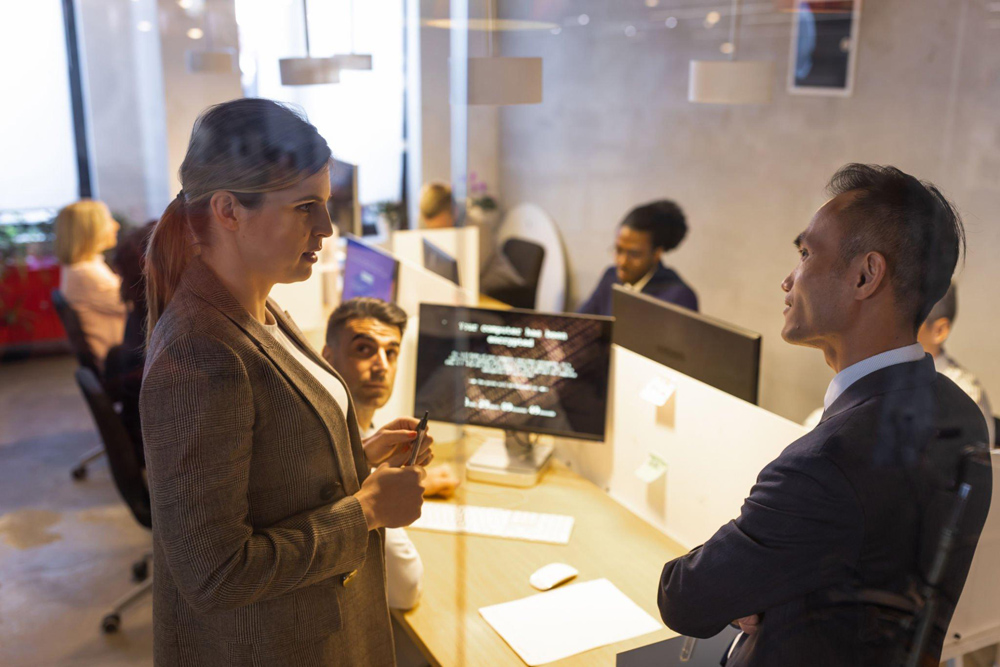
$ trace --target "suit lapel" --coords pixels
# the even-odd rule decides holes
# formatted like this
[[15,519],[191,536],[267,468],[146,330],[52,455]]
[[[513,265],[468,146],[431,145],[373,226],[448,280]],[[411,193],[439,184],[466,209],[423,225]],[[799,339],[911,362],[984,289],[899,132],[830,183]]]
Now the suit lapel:
[[[195,294],[217,309],[241,329],[256,346],[275,366],[308,405],[324,426],[340,469],[345,491],[353,495],[360,487],[360,481],[368,472],[366,465],[358,466],[359,457],[355,455],[354,450],[361,450],[353,407],[349,403],[346,415],[316,378],[305,368],[255,319],[242,307],[208,267],[199,259],[194,259],[184,273],[183,282]],[[300,332],[270,299],[267,307],[282,329],[307,355],[340,379],[333,369],[313,352]],[[363,463],[363,450],[359,456]]]

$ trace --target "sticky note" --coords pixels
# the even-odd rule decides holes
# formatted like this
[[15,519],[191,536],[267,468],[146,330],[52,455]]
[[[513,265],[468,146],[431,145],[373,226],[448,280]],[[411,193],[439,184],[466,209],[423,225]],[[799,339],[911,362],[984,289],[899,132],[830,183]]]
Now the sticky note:
[[646,385],[640,393],[640,398],[645,401],[657,407],[661,407],[666,404],[675,391],[675,385],[669,381],[657,376],[652,378]]
[[648,484],[653,482],[666,473],[667,465],[665,461],[657,455],[653,453],[649,453],[646,460],[635,472],[636,477]]

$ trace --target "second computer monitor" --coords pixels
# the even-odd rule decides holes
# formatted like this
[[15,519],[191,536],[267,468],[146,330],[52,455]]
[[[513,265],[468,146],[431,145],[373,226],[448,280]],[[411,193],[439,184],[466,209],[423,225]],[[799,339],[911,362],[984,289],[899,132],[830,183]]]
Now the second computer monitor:
[[426,409],[433,420],[592,440],[604,440],[609,377],[612,318],[547,314],[524,310],[495,310],[421,304],[420,309],[415,401],[415,413],[422,415]]
[[346,238],[346,255],[343,273],[343,291],[341,299],[343,301],[358,297],[374,297],[390,302],[395,302],[399,264],[397,260],[392,256],[353,238]]
[[449,280],[457,285],[460,285],[459,272],[459,266],[457,260],[449,254],[437,246],[426,239],[423,239],[423,262],[425,268]]
[[751,403],[758,404],[761,335],[669,303],[616,286],[613,293],[612,312],[615,319],[614,343]]

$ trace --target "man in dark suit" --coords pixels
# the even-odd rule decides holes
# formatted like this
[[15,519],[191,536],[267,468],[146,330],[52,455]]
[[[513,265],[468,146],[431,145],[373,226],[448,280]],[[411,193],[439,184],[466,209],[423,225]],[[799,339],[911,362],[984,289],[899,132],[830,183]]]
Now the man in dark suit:
[[697,295],[680,277],[676,272],[661,263],[662,255],[676,248],[688,233],[685,216],[676,203],[668,200],[660,200],[632,209],[619,226],[615,244],[615,264],[606,270],[591,296],[579,309],[578,313],[611,316],[612,286],[617,284],[671,303],[698,311]]
[[[665,624],[684,635],[708,638],[734,622],[744,631],[728,658],[728,667],[789,666],[888,666],[908,648],[911,636],[900,629],[925,578],[954,495],[955,480],[970,470],[975,483],[940,590],[940,606],[923,664],[937,664],[945,632],[964,583],[990,504],[992,475],[980,462],[987,435],[981,411],[953,382],[935,372],[934,362],[918,345],[915,332],[934,304],[946,293],[965,238],[957,213],[936,188],[890,167],[848,164],[829,183],[832,197],[795,241],[801,260],[782,284],[786,305],[783,338],[790,343],[819,348],[837,374],[826,393],[824,416],[816,429],[792,444],[761,472],[737,519],[720,528],[708,542],[664,566],[657,595]],[[971,446],[980,464],[963,465],[963,450]]]

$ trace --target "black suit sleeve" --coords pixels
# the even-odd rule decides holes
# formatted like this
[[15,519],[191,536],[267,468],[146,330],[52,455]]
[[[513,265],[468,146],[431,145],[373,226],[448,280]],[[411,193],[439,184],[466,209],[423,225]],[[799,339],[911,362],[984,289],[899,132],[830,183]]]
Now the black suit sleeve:
[[681,634],[696,637],[712,637],[734,620],[763,612],[775,606],[845,580],[860,551],[865,519],[853,488],[837,466],[819,455],[789,455],[787,451],[764,469],[743,506],[740,517],[721,528],[709,541],[686,555],[664,565],[657,599],[664,624]]
[[603,305],[609,298],[611,288],[614,278],[614,266],[605,271],[590,297],[577,311],[578,314],[603,315],[607,315],[611,313],[605,313]]

